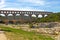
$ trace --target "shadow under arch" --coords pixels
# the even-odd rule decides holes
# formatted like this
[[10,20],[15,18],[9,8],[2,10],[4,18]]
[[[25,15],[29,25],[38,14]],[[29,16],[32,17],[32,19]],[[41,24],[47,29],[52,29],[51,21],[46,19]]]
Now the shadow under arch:
[[4,21],[0,20],[0,23],[2,24],[6,23]]
[[10,24],[11,24],[15,23],[12,21],[7,22]]

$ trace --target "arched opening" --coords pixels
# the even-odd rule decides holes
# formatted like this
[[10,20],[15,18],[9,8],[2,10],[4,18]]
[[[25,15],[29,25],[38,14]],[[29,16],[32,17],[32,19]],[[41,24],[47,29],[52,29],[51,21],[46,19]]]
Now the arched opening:
[[29,15],[28,14],[24,14],[23,19],[25,20],[29,19]]
[[20,16],[20,14],[16,14],[16,16]]
[[32,15],[31,21],[35,21],[36,20],[36,16],[37,15],[33,14]]
[[4,24],[4,21],[0,20],[0,23]]
[[13,21],[9,21],[9,24],[13,24]]
[[34,14],[32,14],[32,17],[36,17],[36,15]]
[[0,20],[5,20],[6,18],[5,19],[5,14],[0,14]]
[[44,17],[45,17],[49,15],[45,14]]
[[21,17],[21,15],[20,14],[16,14],[15,16],[15,20],[19,20]]
[[5,14],[0,14],[0,16],[5,16]]
[[24,14],[24,16],[30,16],[28,14]]
[[13,14],[8,14],[8,16],[13,16]]
[[42,18],[42,15],[38,15],[38,18]]
[[8,14],[8,17],[6,17],[10,20],[13,20],[14,18],[13,14]]

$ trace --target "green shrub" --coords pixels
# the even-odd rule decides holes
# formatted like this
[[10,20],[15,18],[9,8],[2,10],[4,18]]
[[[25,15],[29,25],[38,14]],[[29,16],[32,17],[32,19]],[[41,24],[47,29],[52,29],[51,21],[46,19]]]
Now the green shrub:
[[32,28],[33,24],[31,23],[30,22],[29,27]]

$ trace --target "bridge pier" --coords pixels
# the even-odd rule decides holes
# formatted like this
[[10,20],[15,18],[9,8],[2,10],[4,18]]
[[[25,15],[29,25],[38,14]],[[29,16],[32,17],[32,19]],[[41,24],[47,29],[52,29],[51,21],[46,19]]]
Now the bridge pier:
[[29,14],[29,21],[32,22],[32,14]]
[[16,14],[14,12],[13,17],[15,21],[15,18]]
[[4,20],[4,22],[7,26],[9,24],[9,20]]
[[42,14],[42,17],[45,17],[45,14]]

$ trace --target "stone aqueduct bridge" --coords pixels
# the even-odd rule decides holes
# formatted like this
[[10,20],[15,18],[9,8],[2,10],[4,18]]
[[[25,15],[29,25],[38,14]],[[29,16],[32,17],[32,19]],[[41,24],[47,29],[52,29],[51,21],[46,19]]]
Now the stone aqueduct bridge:
[[[52,13],[53,12],[49,12],[39,11],[24,11],[12,10],[0,10],[0,16],[4,16],[6,19],[4,20],[9,20],[10,21],[14,20],[17,21],[22,20],[26,20],[24,18],[25,16],[23,15],[28,15],[29,18],[27,19],[32,20],[32,15],[33,15],[37,16],[35,17],[38,18],[38,15],[42,15],[43,18],[45,15],[48,15]],[[1,17],[0,20],[2,20]]]

